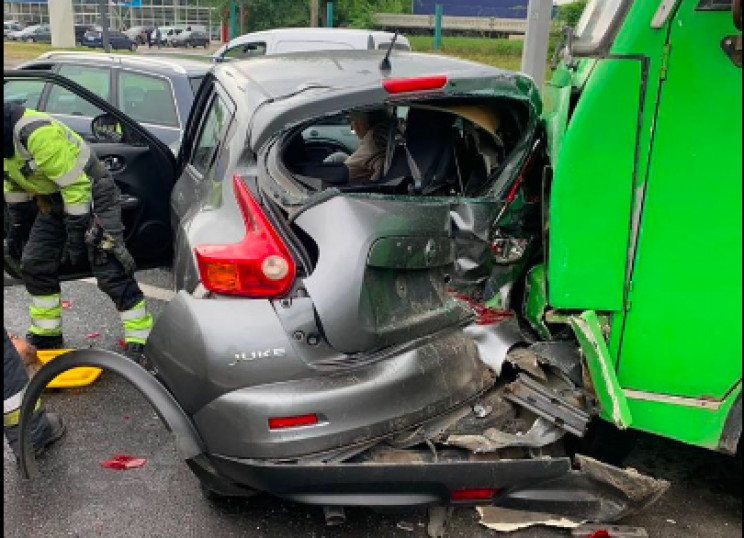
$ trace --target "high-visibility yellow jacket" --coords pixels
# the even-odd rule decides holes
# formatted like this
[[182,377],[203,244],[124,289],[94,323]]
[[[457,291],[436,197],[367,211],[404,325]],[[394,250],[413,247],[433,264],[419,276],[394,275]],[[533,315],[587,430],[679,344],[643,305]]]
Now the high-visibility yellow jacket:
[[55,120],[46,114],[27,108],[23,115],[14,127],[13,137],[15,146],[15,155],[11,158],[4,158],[4,196],[7,204],[29,201],[34,194],[46,195],[60,192],[64,202],[65,213],[72,215],[82,215],[89,212],[92,193],[92,183],[86,172],[92,157],[90,148],[80,136],[62,123]]

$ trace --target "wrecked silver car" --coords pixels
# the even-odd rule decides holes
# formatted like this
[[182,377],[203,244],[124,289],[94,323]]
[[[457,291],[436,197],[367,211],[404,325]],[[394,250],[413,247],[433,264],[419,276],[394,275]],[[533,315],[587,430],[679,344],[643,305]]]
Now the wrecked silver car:
[[[585,388],[586,369],[579,352],[554,352],[535,340],[521,319],[523,293],[518,290],[530,261],[543,256],[542,183],[547,157],[539,97],[530,78],[478,64],[436,56],[394,53],[386,66],[383,52],[333,52],[323,56],[300,54],[234,62],[216,67],[200,87],[177,164],[167,161],[161,147],[150,146],[173,171],[171,203],[173,262],[178,294],[156,322],[145,351],[152,373],[108,351],[74,351],[46,365],[31,382],[25,396],[21,424],[27,424],[34,401],[48,380],[67,369],[83,365],[101,367],[123,375],[143,392],[172,432],[180,453],[210,493],[227,496],[248,496],[258,491],[319,506],[483,504],[569,515],[597,521],[615,520],[656,500],[668,484],[566,451],[565,439],[583,437],[597,412],[594,395]],[[101,141],[111,156],[148,136],[118,111],[93,100],[124,127],[122,141]],[[368,177],[352,168],[361,148]],[[34,458],[25,456],[22,469],[29,473]],[[363,126],[362,117],[375,118],[375,124]],[[52,74],[35,75],[59,84]]]

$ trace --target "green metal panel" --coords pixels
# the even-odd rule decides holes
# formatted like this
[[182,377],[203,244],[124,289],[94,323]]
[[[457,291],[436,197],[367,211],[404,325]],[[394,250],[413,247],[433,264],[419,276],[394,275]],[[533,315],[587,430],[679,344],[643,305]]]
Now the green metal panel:
[[571,91],[571,81],[566,69],[562,69],[556,72],[552,79],[546,83],[543,93],[544,105],[544,112],[543,116],[549,143],[548,150],[551,162],[557,162],[560,146],[563,139],[568,119]]
[[555,169],[550,200],[548,275],[549,302],[553,307],[601,310],[620,310],[622,306],[625,267],[636,145],[636,136],[641,87],[641,62],[633,59],[610,59],[597,63],[576,108],[562,143]]
[[593,390],[599,403],[599,416],[611,422],[623,430],[632,424],[632,415],[615,373],[612,362],[602,332],[597,314],[592,311],[586,311],[580,315],[570,317],[570,323],[581,348],[590,376]]
[[[721,48],[723,36],[737,33],[727,11],[695,11],[695,1],[684,1],[672,21],[666,78],[661,84],[660,97],[629,296],[629,303],[620,351],[619,378],[623,387],[665,394],[720,399],[741,379],[742,335],[742,101],[741,69],[734,66]],[[686,420],[663,428],[669,434],[670,428],[685,432],[694,423]]]
[[547,305],[546,285],[545,274],[545,268],[543,264],[538,264],[528,272],[526,280],[526,288],[525,292],[526,300],[523,314],[532,327],[541,338],[548,340],[552,337],[545,323],[544,316]]
[[714,450],[719,449],[719,443],[727,417],[737,397],[741,392],[741,385],[725,399],[719,409],[715,410],[656,402],[627,399],[628,405],[633,418],[633,428],[675,439],[679,441]]

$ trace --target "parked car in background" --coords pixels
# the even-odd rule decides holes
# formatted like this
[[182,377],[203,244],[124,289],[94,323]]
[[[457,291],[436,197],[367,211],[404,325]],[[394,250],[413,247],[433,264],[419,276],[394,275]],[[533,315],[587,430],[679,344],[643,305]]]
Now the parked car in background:
[[178,35],[186,29],[182,26],[171,26],[169,27],[161,27],[162,44],[168,46],[172,46],[172,40]]
[[3,32],[4,38],[8,38],[12,32],[16,32],[22,30],[22,27],[20,23],[16,21],[4,21],[4,30]]
[[85,34],[89,31],[100,30],[100,26],[89,24],[74,24],[75,42],[76,46],[82,46]]
[[134,26],[124,31],[124,34],[128,37],[133,41],[139,45],[146,44],[148,31],[152,27],[144,26]]
[[210,42],[208,34],[201,30],[185,30],[171,38],[169,44],[174,47],[182,47],[191,48],[200,47],[207,48]]
[[25,42],[51,43],[51,33],[50,26],[47,24],[31,25],[19,31],[14,31],[9,34],[9,37],[14,40]]
[[[125,34],[122,32],[109,30],[109,42],[112,49],[117,50],[136,50],[137,44]],[[83,46],[94,48],[103,48],[102,35],[102,30],[98,29],[87,31],[84,35],[82,43]]]
[[[46,53],[36,59],[21,65],[19,69],[30,69],[56,72],[84,86],[115,106],[140,123],[174,151],[178,151],[182,131],[188,117],[195,94],[203,78],[212,66],[212,62],[150,56],[61,51]],[[90,138],[90,121],[102,111],[57,86],[45,92],[44,83],[11,81],[4,84],[4,99],[48,113],[65,123],[85,138]]]
[[[213,56],[215,61],[303,51],[324,50],[344,50],[357,49],[368,50],[383,49],[388,48],[394,35],[389,32],[366,30],[331,28],[287,28],[263,31],[246,34],[233,39],[215,52]],[[409,40],[400,34],[395,42],[395,50],[411,50]]]

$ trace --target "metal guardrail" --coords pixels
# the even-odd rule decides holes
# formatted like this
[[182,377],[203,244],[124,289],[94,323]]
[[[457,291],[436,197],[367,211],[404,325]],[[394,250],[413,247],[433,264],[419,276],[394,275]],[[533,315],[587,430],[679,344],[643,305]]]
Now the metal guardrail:
[[[449,16],[444,15],[442,19],[442,26],[444,30],[501,32],[509,34],[525,34],[527,23],[526,19],[512,19],[488,17],[471,17]],[[374,15],[375,24],[379,26],[403,29],[434,29],[435,23],[435,15],[419,15],[384,13],[379,13]]]

